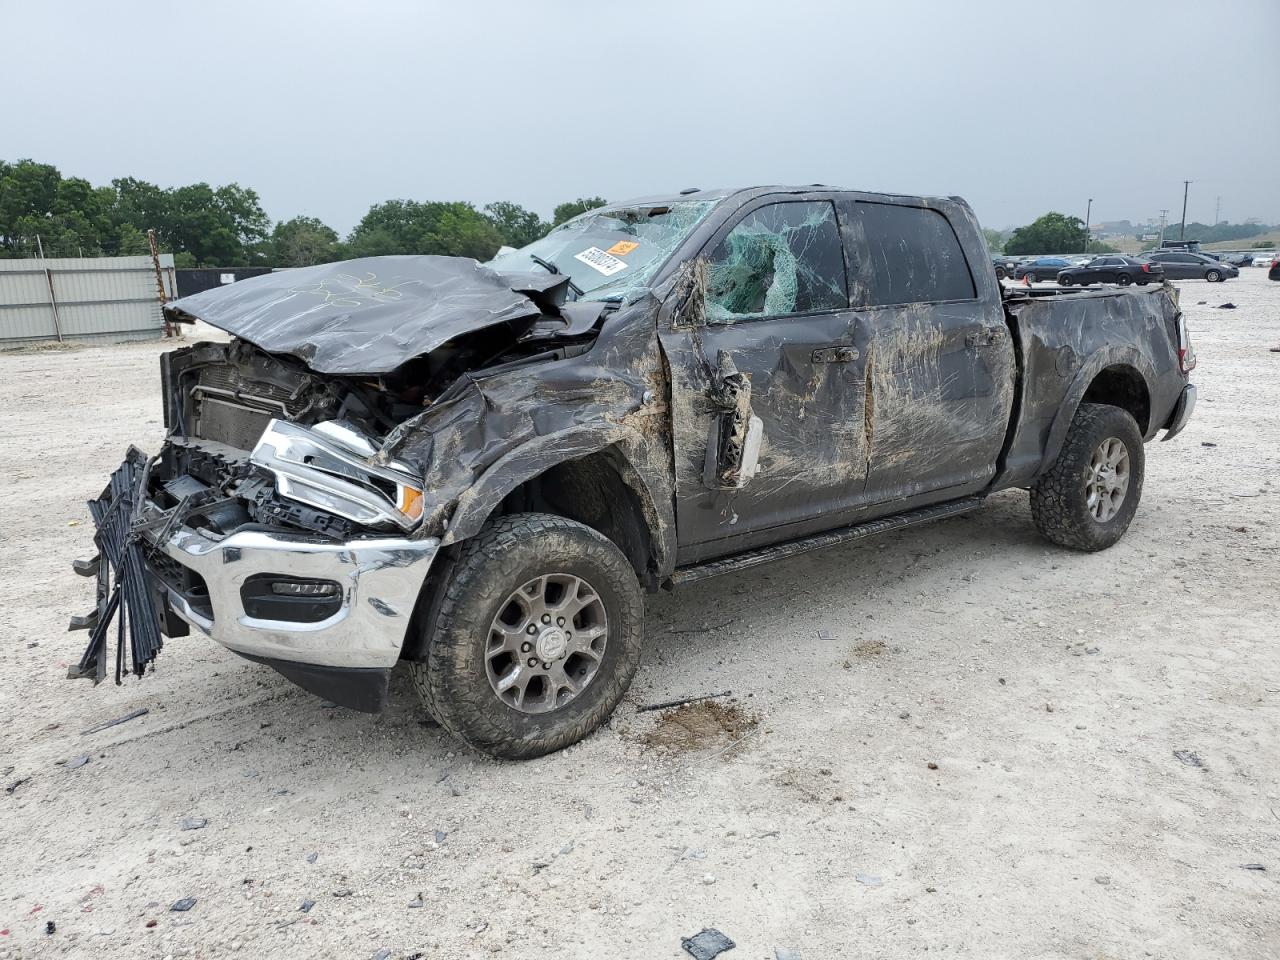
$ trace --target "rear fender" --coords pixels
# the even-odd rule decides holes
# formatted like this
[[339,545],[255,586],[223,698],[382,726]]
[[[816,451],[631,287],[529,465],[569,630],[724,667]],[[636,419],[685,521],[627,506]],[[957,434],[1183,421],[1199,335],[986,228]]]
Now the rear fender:
[[[1081,403],[1091,384],[1103,370],[1113,366],[1126,366],[1135,369],[1143,381],[1149,397],[1153,395],[1152,387],[1156,380],[1156,372],[1151,362],[1131,346],[1112,346],[1099,349],[1086,359],[1070,384],[1049,431],[1040,472],[1050,467],[1056,461],[1065,441],[1068,430]],[[1153,416],[1145,429],[1144,440],[1151,440],[1159,428]]]

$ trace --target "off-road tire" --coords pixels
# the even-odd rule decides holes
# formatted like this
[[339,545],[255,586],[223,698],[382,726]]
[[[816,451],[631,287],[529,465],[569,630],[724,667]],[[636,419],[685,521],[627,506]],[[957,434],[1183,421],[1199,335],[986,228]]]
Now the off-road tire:
[[[643,595],[632,565],[612,541],[587,526],[551,514],[525,513],[505,516],[489,522],[477,535],[462,544],[425,628],[429,631],[426,660],[410,664],[415,686],[429,714],[450,732],[475,749],[503,759],[529,759],[559,750],[585,737],[609,717],[626,692],[640,662],[643,638]],[[489,681],[484,656],[490,625],[511,592],[532,579],[547,573],[567,573],[587,579],[605,605],[608,629],[604,654],[596,675],[578,695],[558,709],[538,714],[524,713],[500,700]]]
[[[1132,415],[1121,408],[1104,404],[1082,403],[1076,411],[1062,448],[1054,465],[1034,482],[1030,490],[1031,514],[1036,527],[1045,538],[1060,546],[1091,552],[1107,548],[1119,541],[1129,526],[1140,501],[1144,474],[1144,450],[1142,436]],[[1115,515],[1105,522],[1098,522],[1087,507],[1087,491],[1090,463],[1094,452],[1103,441],[1112,437],[1121,440],[1128,449],[1130,478],[1125,498]]]

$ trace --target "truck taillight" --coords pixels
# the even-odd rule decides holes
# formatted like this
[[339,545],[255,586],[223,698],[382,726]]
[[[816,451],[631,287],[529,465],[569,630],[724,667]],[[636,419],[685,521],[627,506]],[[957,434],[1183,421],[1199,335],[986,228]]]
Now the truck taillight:
[[1190,373],[1196,366],[1196,358],[1194,348],[1191,342],[1184,314],[1179,312],[1176,319],[1177,331],[1177,349],[1180,371],[1185,374]]

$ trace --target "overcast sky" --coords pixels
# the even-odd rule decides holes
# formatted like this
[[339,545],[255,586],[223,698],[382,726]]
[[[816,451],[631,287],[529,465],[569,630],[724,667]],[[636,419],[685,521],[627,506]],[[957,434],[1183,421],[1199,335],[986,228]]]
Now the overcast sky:
[[375,203],[390,198],[515,201],[547,215],[557,202],[588,194],[617,199],[686,187],[820,182],[868,190],[963,195],[989,227],[1015,226],[1051,209],[1082,216],[1092,196],[1094,221],[1181,215],[1182,179],[1192,179],[1187,220],[1212,221],[1218,196],[1223,219],[1280,221],[1280,2],[1151,0],[1145,3],[807,2],[616,0],[612,2],[236,2],[161,4],[0,0],[5,93],[0,99],[0,157],[39,159],[98,184],[129,175],[166,185],[237,182],[255,188],[273,219],[314,214],[344,233]]

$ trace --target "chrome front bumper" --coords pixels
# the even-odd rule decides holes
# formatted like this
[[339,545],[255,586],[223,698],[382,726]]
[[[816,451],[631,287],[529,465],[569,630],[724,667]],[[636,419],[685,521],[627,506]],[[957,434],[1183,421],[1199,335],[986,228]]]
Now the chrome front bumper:
[[[225,647],[249,657],[339,668],[391,668],[397,661],[414,607],[439,545],[439,539],[411,540],[394,536],[337,543],[310,536],[241,531],[216,539],[191,527],[181,527],[157,546],[175,561],[198,574],[206,584],[212,617],[197,609],[172,586],[166,585],[169,604],[178,616]],[[344,591],[340,608],[328,618],[314,623],[256,619],[246,614],[241,598],[241,586],[255,573],[329,580],[339,583]]]

